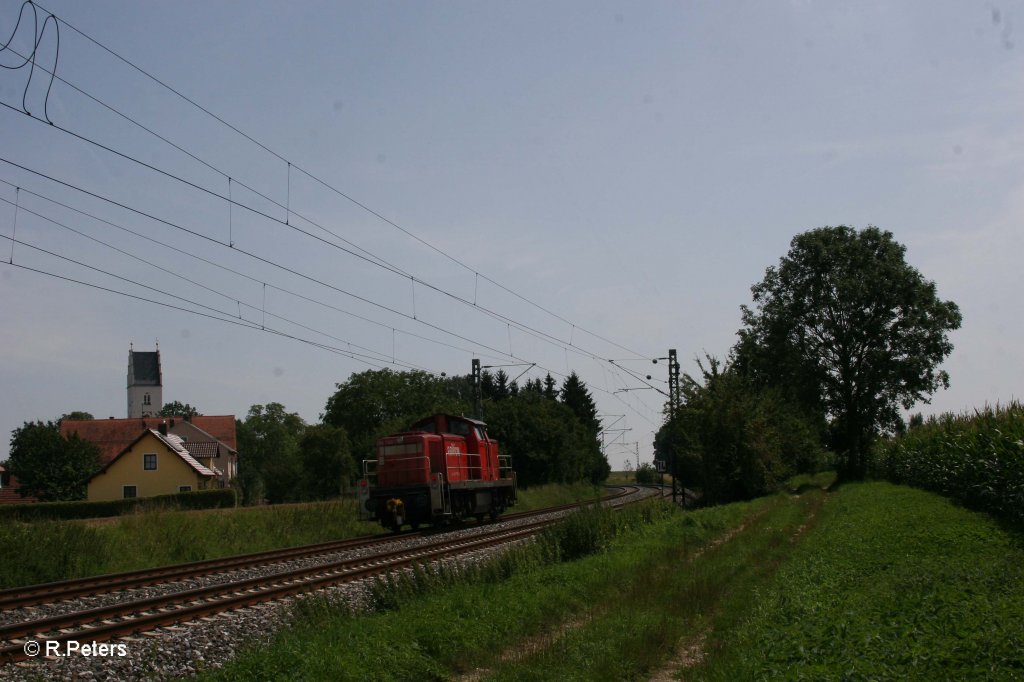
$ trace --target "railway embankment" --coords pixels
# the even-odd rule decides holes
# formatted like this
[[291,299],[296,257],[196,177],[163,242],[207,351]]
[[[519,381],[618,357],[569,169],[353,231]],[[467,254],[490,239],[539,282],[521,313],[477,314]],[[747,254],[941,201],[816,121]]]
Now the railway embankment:
[[1024,607],[1024,541],[983,514],[964,510],[933,494],[884,483],[846,485],[831,493],[805,487],[801,495],[781,494],[747,503],[651,518],[613,537],[596,552],[568,562],[531,563],[526,557],[508,560],[517,565],[481,580],[405,592],[380,611],[351,614],[323,605],[313,607],[268,645],[252,649],[202,679],[223,680],[286,677],[309,679],[409,679],[427,677],[465,680],[582,679],[774,679],[905,678],[1006,679],[1021,675],[1024,637],[1017,620]]

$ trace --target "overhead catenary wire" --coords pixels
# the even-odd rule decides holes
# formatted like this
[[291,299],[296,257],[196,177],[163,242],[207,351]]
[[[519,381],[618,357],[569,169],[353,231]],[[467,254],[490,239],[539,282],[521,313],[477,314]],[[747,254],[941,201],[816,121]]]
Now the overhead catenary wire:
[[[159,85],[280,161],[287,164],[289,179],[288,191],[290,196],[290,177],[292,166],[296,170],[322,186],[452,262],[524,302],[569,325],[578,327],[580,331],[633,355],[640,357],[646,356],[572,322],[566,318],[475,269],[455,256],[438,247],[364,203],[358,200],[280,154],[209,109],[102,43],[61,17],[60,21],[70,29],[126,65]],[[38,6],[45,11],[50,12],[42,5]],[[290,212],[286,206],[286,212]]]
[[[50,125],[56,129],[84,142],[94,145],[108,152],[205,193],[214,198],[228,202],[232,206],[238,206],[251,212],[257,216],[285,226],[295,231],[387,271],[395,275],[408,278],[416,283],[458,302],[469,306],[496,320],[503,322],[535,338],[569,350],[583,357],[601,359],[600,356],[577,345],[567,346],[557,337],[522,323],[486,307],[474,304],[462,297],[432,283],[410,274],[367,251],[314,222],[304,218],[308,222],[364,253],[358,253],[293,225],[289,225],[275,217],[173,174],[56,124]],[[0,159],[25,170],[30,170],[5,159]],[[0,102],[2,106],[16,111],[13,106]],[[30,116],[35,122],[40,120]]]
[[[475,286],[474,299],[472,303],[443,289],[430,284],[430,283],[420,280],[425,285],[464,304],[480,309],[488,315],[500,320],[504,320],[509,327],[514,324],[520,330],[536,338],[560,345],[563,343],[556,337],[519,323],[503,315],[479,306],[477,302],[477,292]],[[109,152],[120,156],[125,159],[133,161],[153,170],[173,178],[195,188],[223,199],[225,198],[212,191],[202,187],[148,164],[128,155],[122,153],[107,146],[68,130],[61,127],[62,131],[77,138],[90,143],[99,146]],[[84,95],[95,101],[146,131],[179,150],[208,167],[222,174],[226,174],[186,150],[163,137],[129,117],[118,111],[77,87],[63,79],[60,80]],[[397,269],[373,254],[364,250],[348,241],[336,234],[312,221],[307,221],[315,226],[361,251],[369,257],[369,262],[389,270],[397,274],[405,274],[399,269]],[[357,202],[355,202],[363,208],[369,211],[378,217],[399,229],[443,255],[450,258],[462,266],[469,268],[465,264],[446,253],[429,244],[371,209]],[[536,306],[537,304],[524,298],[515,292],[470,268],[473,272],[475,277],[474,281],[478,281],[480,276],[512,294]],[[288,192],[286,210],[286,220],[284,224],[288,226],[288,219],[291,213],[290,206],[290,180],[291,162],[285,160],[288,165]],[[297,166],[297,170],[305,173],[318,182],[342,195],[347,199],[354,201],[349,197],[330,186],[319,178],[307,173]],[[612,344],[628,352],[636,353],[605,338],[581,328],[582,331]],[[572,335],[570,335],[570,346],[574,352],[587,356],[598,358],[596,354],[586,351],[582,352],[575,347],[573,343]],[[244,204],[239,205],[270,220],[281,222],[268,214],[263,213],[252,208]],[[265,195],[247,186],[246,187],[258,195],[263,197],[281,207],[281,204],[271,199]],[[362,257],[351,251],[330,242],[325,242],[352,255]],[[575,331],[576,325],[563,318],[559,318],[572,326],[572,332]],[[233,200],[230,196],[225,199],[229,202],[229,208],[235,204]],[[305,231],[300,231],[304,234],[325,241]],[[541,306],[537,306],[546,312],[553,315],[558,316]],[[409,275],[413,282],[414,287],[416,279],[413,275]],[[230,188],[231,179],[229,176],[229,190]],[[415,310],[414,308],[413,319],[415,319]],[[56,77],[55,72],[50,75]],[[229,234],[229,246],[231,241]],[[566,348],[567,353],[570,348]]]
[[[67,182],[60,180],[26,167],[20,165],[0,157],[0,160],[22,170],[44,178],[51,181],[113,205],[135,213],[198,237],[221,246],[227,245],[216,239],[188,229],[166,220],[156,217],[103,196],[89,191]],[[362,298],[357,295],[351,293],[340,289],[334,286],[303,274],[259,256],[240,249],[236,247],[234,250],[257,260],[281,269],[319,284],[326,287],[369,302],[373,304],[384,308],[396,314],[412,319],[409,315],[402,312]],[[419,323],[454,336],[475,345],[482,346],[491,350],[499,355],[509,357],[524,362],[531,362],[515,355],[511,355],[502,351],[462,336],[426,321],[421,318],[415,321]],[[149,302],[155,302],[155,301],[109,288],[96,285],[71,278],[58,275],[30,267],[24,268],[41,274],[54,276],[67,281],[81,284],[102,290],[135,298]],[[160,303],[162,305],[187,312],[191,312],[215,319],[234,323],[239,322],[230,317],[225,318],[203,313],[178,306],[169,305],[165,303]],[[313,345],[323,347],[330,349],[333,348],[324,344],[319,344],[306,339],[268,328],[264,331],[270,331],[276,334],[301,341]],[[595,386],[594,390],[610,395],[617,400],[622,403],[635,412],[646,421],[650,422],[632,406],[625,402],[618,396]],[[541,370],[558,377],[564,378],[568,376],[568,373],[563,373],[544,366],[538,363],[531,363]],[[339,349],[334,348],[333,350],[347,356],[351,357],[351,354],[343,352]],[[102,272],[104,272],[86,264],[78,263],[86,267]],[[254,323],[246,325],[258,329],[260,327]],[[57,254],[50,254],[66,260],[71,260]],[[353,357],[361,361],[366,362],[368,361],[364,358]],[[222,311],[216,310],[221,315],[228,315]],[[115,277],[120,277],[111,273],[103,273]],[[166,295],[174,295],[161,292]],[[4,181],[8,185],[12,184]],[[134,285],[139,283],[132,282]]]
[[21,187],[0,178],[0,183],[8,185],[18,192],[27,194],[74,212],[95,221],[140,238],[215,268],[242,278],[257,284],[265,284],[270,288],[285,294],[379,327],[430,343],[472,355],[477,351],[449,343],[390,325],[311,297],[257,278],[225,265],[146,235],[49,197]]
[[[295,171],[301,173],[372,214],[386,223],[391,225],[413,239],[471,272],[474,276],[474,292],[472,301],[460,297],[406,273],[402,269],[398,268],[391,270],[394,274],[398,274],[410,277],[413,294],[413,314],[410,319],[408,315],[404,315],[406,318],[433,328],[447,335],[451,335],[474,345],[480,344],[471,339],[458,335],[417,318],[423,317],[417,314],[415,307],[415,286],[418,280],[422,286],[431,288],[440,293],[460,302],[482,311],[495,319],[505,321],[509,340],[509,353],[484,345],[482,346],[501,355],[521,359],[512,355],[511,338],[511,329],[514,325],[519,331],[539,339],[562,346],[567,356],[570,349],[575,354],[603,361],[610,362],[607,358],[603,358],[599,355],[579,348],[575,342],[575,335],[577,328],[581,332],[642,358],[642,355],[620,345],[600,335],[594,333],[580,326],[510,289],[489,277],[480,273],[456,257],[434,246],[400,225],[390,220],[381,214],[344,193],[318,177],[297,165]],[[554,335],[528,325],[520,326],[520,323],[495,311],[484,308],[479,305],[479,278],[484,280],[561,321],[569,325],[569,347],[565,347],[565,342]],[[229,231],[227,247],[233,246],[233,222],[230,217],[232,209],[236,204],[244,209],[260,215],[265,218],[279,223],[283,222],[278,218],[261,212],[243,203],[237,203],[231,195],[231,184],[239,184],[256,195],[263,197],[283,208],[285,217],[283,224],[289,228],[292,216],[301,217],[293,211],[291,203],[291,167],[293,162],[277,154],[254,138],[246,134],[237,128],[183,95],[173,88],[155,78],[92,38],[62,19],[62,23],[116,57],[190,103],[247,139],[283,162],[287,165],[287,181],[285,202],[283,206],[279,203],[242,183],[229,178],[229,184],[228,197],[218,197],[222,200],[226,199],[229,204]],[[357,257],[363,257],[374,265],[388,269],[387,262],[364,250],[312,221],[307,221],[312,225],[351,245],[355,249],[363,254],[362,256],[305,231],[303,233],[325,242],[350,254]],[[390,308],[338,288],[316,279],[307,276],[288,268],[282,268],[287,272],[350,296],[354,296],[359,300],[376,306],[393,314],[403,315],[402,313]],[[179,146],[162,137],[133,121],[133,122],[165,142],[173,146],[197,161],[216,171],[221,172],[198,157]],[[157,172],[166,173],[160,169],[140,161],[108,147],[103,147],[109,152],[139,163]],[[249,256],[275,267],[283,267],[278,264],[251,253],[245,253]],[[72,131],[61,129],[65,132],[91,144],[100,144]],[[622,398],[609,391],[595,387],[595,389],[608,394],[623,403]],[[411,336],[446,345],[442,342],[413,334],[403,331]],[[143,212],[137,212],[148,218],[168,223]],[[559,376],[566,376],[558,371],[546,370],[550,373]],[[106,107],[120,116],[124,116],[112,108],[100,102]],[[192,183],[195,188],[204,191],[208,190]],[[204,236],[183,228],[179,228],[198,236]],[[137,210],[112,202],[116,205],[119,205],[127,210]],[[83,92],[75,86],[70,85],[80,92]],[[98,101],[90,95],[84,93],[92,99]],[[220,196],[215,192],[209,192],[216,196]],[[180,179],[187,184],[188,180]],[[12,249],[15,244],[12,239]],[[567,358],[567,373],[568,371],[568,356]],[[220,240],[213,240],[220,244]],[[383,324],[378,322],[372,321],[376,324]],[[20,167],[24,170],[34,171]],[[391,327],[394,334],[395,328]],[[14,107],[8,107],[15,111]],[[51,88],[53,78],[51,77]],[[55,76],[51,71],[51,76]],[[53,121],[48,121],[51,125]]]
[[[432,328],[499,354],[524,360],[512,354],[452,332],[439,325],[433,324],[388,306],[306,275],[249,251],[240,249],[215,238],[184,227],[91,191],[22,165],[0,156],[1,161],[21,170],[31,173],[118,207],[130,211],[222,246],[226,246],[255,259],[344,294]],[[601,360],[600,356],[576,346],[570,347],[566,346],[553,337],[518,323],[504,316],[481,307],[475,306],[489,315],[527,334],[543,340],[547,339],[552,343],[582,356]],[[466,300],[420,279],[397,270],[390,270],[396,274],[400,274],[433,290],[465,303]],[[291,228],[360,258],[375,265],[380,265],[369,259],[291,225]],[[78,138],[108,150],[106,146],[57,126],[52,126]],[[237,204],[277,223],[281,221],[242,204]],[[152,167],[144,162],[118,152],[109,150],[118,155],[147,167]],[[209,189],[201,188],[205,192],[223,200],[228,199]],[[552,370],[553,374],[564,377],[569,372],[565,374]],[[1,103],[5,107],[12,109],[9,105]],[[185,184],[196,186],[186,180]]]
[[[419,323],[431,328],[502,356],[507,356],[505,352],[486,344],[469,338],[422,319],[415,319],[410,314],[346,290],[317,278],[310,276],[249,251],[235,246],[233,251],[288,273],[391,313]],[[0,161],[112,205],[181,231],[220,246],[230,248],[225,242],[130,206],[67,182],[0,157]]]
[[[265,305],[261,308],[250,304],[244,304],[221,292],[184,277],[138,256],[112,246],[72,228],[28,209],[23,210],[57,226],[74,232],[114,250],[206,290],[219,295],[255,311],[262,311],[263,319],[258,326],[262,330],[267,331],[265,319],[268,315],[273,318],[342,343],[366,350],[369,354],[351,352],[353,359],[369,359],[406,368],[426,370],[413,364],[401,361],[389,362],[384,354],[335,336],[266,310]],[[137,286],[162,294],[221,315],[232,319],[231,314],[222,310],[120,275],[21,240],[12,240],[28,248],[122,281]],[[240,319],[245,322],[250,323],[253,327],[257,326],[255,321]],[[0,197],[0,201],[9,201]]]

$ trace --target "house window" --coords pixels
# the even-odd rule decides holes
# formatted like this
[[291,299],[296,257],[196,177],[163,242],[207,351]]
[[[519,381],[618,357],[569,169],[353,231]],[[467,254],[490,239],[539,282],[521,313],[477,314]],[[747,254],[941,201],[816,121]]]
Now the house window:
[[144,470],[157,470],[157,453],[145,453],[144,456]]
[[178,487],[178,492],[191,492],[192,490],[192,486],[190,485],[181,485],[179,486]]
[[123,488],[123,497],[127,499],[128,498],[137,498],[137,487],[133,485],[124,485]]
[[147,406],[151,405],[151,398],[149,393],[145,393],[144,396],[143,403],[146,407]]

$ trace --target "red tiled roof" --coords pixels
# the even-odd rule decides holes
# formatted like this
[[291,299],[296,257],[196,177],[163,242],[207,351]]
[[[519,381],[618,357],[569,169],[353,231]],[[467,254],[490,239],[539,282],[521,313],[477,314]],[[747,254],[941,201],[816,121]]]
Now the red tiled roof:
[[[21,496],[19,491],[20,483],[16,476],[9,476],[4,478],[4,484],[0,491],[0,504],[11,504],[33,502],[38,501],[37,498],[29,496]],[[0,471],[4,468],[0,466]]]
[[[60,431],[62,436],[67,437],[72,434],[76,434],[84,440],[94,443],[100,450],[102,463],[106,465],[136,440],[143,430],[158,429],[160,424],[165,421],[170,424],[172,420],[183,420],[183,417],[148,417],[146,418],[94,420],[64,420],[61,424]],[[237,442],[234,415],[222,416],[195,416],[190,419],[192,423],[232,449],[237,451]]]

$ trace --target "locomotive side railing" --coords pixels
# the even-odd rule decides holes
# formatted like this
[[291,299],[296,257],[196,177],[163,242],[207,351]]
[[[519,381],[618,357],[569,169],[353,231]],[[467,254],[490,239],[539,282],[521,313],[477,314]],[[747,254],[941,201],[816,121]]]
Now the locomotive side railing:
[[499,465],[499,478],[514,478],[515,476],[511,463],[511,455],[498,455]]
[[[449,480],[473,481],[481,479],[482,468],[481,463],[481,455],[474,453],[463,453],[459,452],[461,463],[457,464],[449,463],[450,455],[446,457],[446,473]],[[456,472],[461,475],[452,476],[452,472]],[[471,459],[475,457],[475,462]]]
[[362,464],[363,478],[366,479],[369,484],[374,485],[376,484],[377,474],[376,468],[378,464],[378,459],[363,459]]

